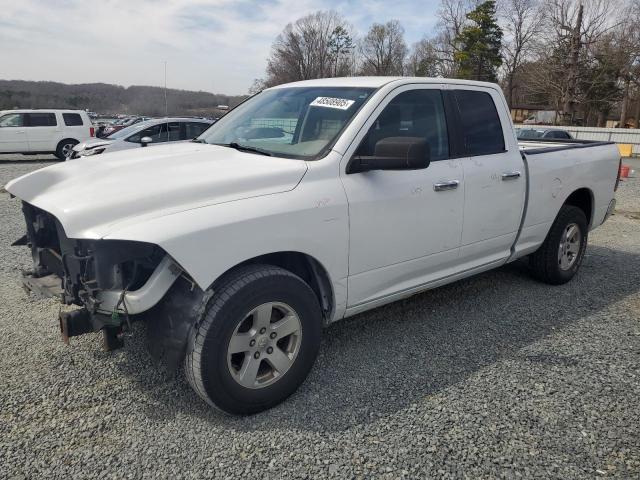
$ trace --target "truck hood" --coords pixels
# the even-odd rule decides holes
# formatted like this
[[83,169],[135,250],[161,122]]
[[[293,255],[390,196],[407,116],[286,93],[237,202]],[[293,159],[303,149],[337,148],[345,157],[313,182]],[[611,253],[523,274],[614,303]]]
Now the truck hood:
[[85,158],[81,161],[65,162],[38,170],[11,181],[5,187],[11,194],[56,216],[70,238],[101,238],[129,224],[190,209],[292,190],[301,180],[307,169],[306,161],[280,158],[238,151],[231,148],[190,142],[129,150]]

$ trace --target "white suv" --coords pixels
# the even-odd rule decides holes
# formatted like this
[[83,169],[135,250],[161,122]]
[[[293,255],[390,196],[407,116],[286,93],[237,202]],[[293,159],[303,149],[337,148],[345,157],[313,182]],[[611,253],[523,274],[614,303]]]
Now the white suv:
[[41,154],[54,153],[61,161],[70,155],[74,146],[79,143],[95,136],[95,130],[86,112],[81,110],[43,110],[16,110],[0,111],[0,153]]

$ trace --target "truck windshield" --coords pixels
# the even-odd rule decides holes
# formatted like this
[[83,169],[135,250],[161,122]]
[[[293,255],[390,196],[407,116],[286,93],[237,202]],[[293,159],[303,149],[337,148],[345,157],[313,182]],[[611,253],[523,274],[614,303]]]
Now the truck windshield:
[[324,156],[332,146],[345,126],[371,95],[374,89],[370,88],[328,87],[288,87],[264,91],[244,103],[223,117],[197,139],[201,142],[232,147],[276,156],[309,160]]

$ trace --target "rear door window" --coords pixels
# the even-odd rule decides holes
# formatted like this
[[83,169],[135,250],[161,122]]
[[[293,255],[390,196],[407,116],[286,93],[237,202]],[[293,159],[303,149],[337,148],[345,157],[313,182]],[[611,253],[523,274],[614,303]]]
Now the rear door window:
[[192,122],[187,122],[183,125],[185,125],[185,135],[184,139],[192,139],[196,138],[204,132],[211,124],[206,123]]
[[26,126],[33,127],[37,127],[56,126],[57,124],[56,117],[54,113],[33,112],[35,113],[26,113],[25,116],[26,122]]
[[494,101],[489,93],[479,91],[463,90],[456,90],[455,95],[459,110],[467,155],[472,156],[486,155],[504,152],[505,146],[502,125]]
[[83,125],[83,121],[81,115],[76,113],[64,113],[62,114],[64,122],[66,126],[81,126]]

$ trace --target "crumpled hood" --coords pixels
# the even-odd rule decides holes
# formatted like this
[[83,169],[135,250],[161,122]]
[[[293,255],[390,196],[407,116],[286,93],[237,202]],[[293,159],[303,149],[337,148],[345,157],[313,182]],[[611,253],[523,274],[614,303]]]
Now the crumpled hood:
[[73,149],[78,152],[85,150],[94,148],[100,146],[106,146],[111,144],[112,140],[96,138],[94,139],[90,139],[80,143],[76,145]]
[[304,176],[308,166],[302,160],[278,158],[238,151],[230,148],[189,142],[129,150],[85,158],[81,161],[65,162],[38,170],[11,181],[4,187],[13,195],[54,215],[61,223],[69,238],[101,238],[128,224],[199,207],[292,190]]

